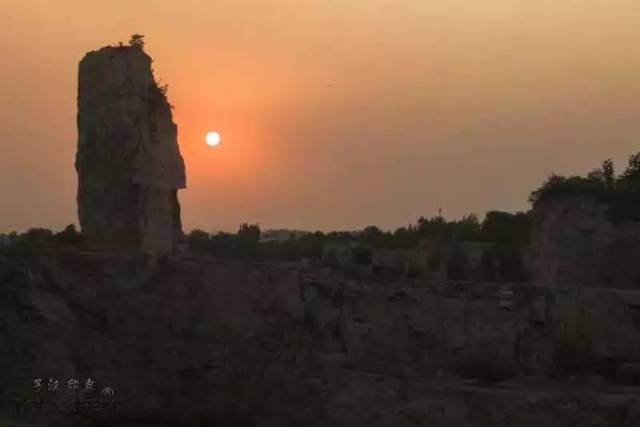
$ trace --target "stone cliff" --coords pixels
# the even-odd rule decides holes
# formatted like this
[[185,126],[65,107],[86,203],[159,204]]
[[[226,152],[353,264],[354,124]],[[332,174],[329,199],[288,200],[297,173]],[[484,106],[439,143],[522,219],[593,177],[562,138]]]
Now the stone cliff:
[[[187,420],[219,414],[247,415],[257,425],[416,426],[592,425],[632,427],[640,421],[639,389],[618,384],[640,380],[639,292],[608,289],[568,291],[522,285],[473,284],[449,282],[443,286],[408,280],[386,285],[345,279],[337,272],[303,270],[286,265],[212,260],[179,255],[159,259],[68,250],[0,255],[0,346],[2,400],[0,421],[25,422],[17,425],[76,426],[65,417],[55,421],[50,414],[13,417],[10,411],[12,399],[30,395],[33,378],[93,378],[99,386],[112,385],[121,403],[121,419],[109,425],[190,425]],[[568,383],[558,378],[581,377]]]
[[637,261],[640,256],[640,223],[625,221],[614,222],[609,218],[607,205],[597,202],[592,198],[581,196],[566,196],[546,200],[533,208],[532,246],[534,255],[533,271],[535,284],[553,287],[589,287],[640,288],[640,265]]
[[177,128],[172,119],[171,107],[166,98],[164,90],[157,85],[151,69],[151,58],[138,46],[104,47],[89,53],[80,62],[78,79],[78,144],[75,164],[78,174],[78,214],[83,236],[103,247],[117,249],[140,249],[144,251],[165,252],[170,250],[181,233],[180,209],[177,197],[177,190],[185,187],[185,169],[177,142]]

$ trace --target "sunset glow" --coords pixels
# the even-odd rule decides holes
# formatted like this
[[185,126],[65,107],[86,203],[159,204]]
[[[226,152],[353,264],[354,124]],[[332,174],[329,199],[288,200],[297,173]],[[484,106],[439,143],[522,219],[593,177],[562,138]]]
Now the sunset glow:
[[210,146],[217,146],[220,142],[221,138],[219,133],[212,131],[211,131],[206,134],[205,139],[206,144]]
[[[145,50],[153,59],[154,77],[169,85],[167,94],[178,129],[178,143],[186,165],[187,188],[179,193],[185,231],[193,228],[235,230],[240,222],[260,222],[261,226],[328,230],[356,228],[372,224],[393,228],[442,210],[448,218],[491,209],[514,211],[528,208],[528,192],[551,173],[583,174],[609,156],[620,168],[638,145],[640,100],[640,7],[637,0],[516,2],[503,0],[476,2],[453,0],[279,2],[271,0],[150,2],[117,0],[92,3],[93,13],[85,13],[86,1],[51,2],[36,0],[1,2],[0,45],[6,58],[0,83],[0,118],[1,169],[0,191],[7,202],[0,224],[2,229],[22,229],[37,224],[59,229],[75,218],[76,173],[72,167],[76,150],[77,64],[87,51],[127,41],[134,31],[145,35]],[[16,190],[13,182],[25,182],[30,191]],[[223,140],[204,138],[208,131],[217,132]]]

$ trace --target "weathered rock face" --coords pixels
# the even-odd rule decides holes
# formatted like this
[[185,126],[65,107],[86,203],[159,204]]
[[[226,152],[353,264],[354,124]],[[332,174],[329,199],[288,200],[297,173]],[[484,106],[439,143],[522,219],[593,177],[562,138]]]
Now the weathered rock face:
[[166,252],[170,250],[181,233],[180,209],[176,190],[186,187],[184,165],[177,143],[177,128],[172,119],[171,107],[165,95],[155,82],[151,67],[151,59],[140,47],[107,47],[89,53],[80,61],[78,93],[78,144],[76,158],[76,167],[78,174],[78,215],[83,234],[89,239],[108,248]]
[[[53,377],[61,380],[93,378],[98,386],[111,385],[122,403],[122,414],[136,421],[101,425],[201,425],[185,423],[199,414],[241,413],[255,417],[257,425],[416,426],[480,426],[599,425],[636,426],[640,420],[638,389],[599,382],[570,384],[540,379],[565,362],[570,370],[580,361],[590,375],[598,365],[624,375],[623,381],[640,379],[640,339],[637,304],[640,292],[631,290],[597,289],[566,291],[521,285],[451,283],[441,286],[410,282],[387,285],[342,279],[340,275],[298,270],[286,265],[207,260],[175,255],[154,261],[158,258],[71,251],[0,258],[0,387],[0,426],[14,420],[11,400],[32,395],[32,379]],[[497,387],[463,379],[487,376],[487,369],[506,380]],[[73,426],[67,418],[53,425],[50,414],[42,414],[43,426]],[[156,418],[183,417],[174,424],[162,423]]]
[[608,219],[607,206],[585,197],[565,197],[546,201],[533,209],[532,245],[534,257],[534,281],[541,285],[555,287],[583,287],[640,288],[640,224],[631,222],[614,223]]

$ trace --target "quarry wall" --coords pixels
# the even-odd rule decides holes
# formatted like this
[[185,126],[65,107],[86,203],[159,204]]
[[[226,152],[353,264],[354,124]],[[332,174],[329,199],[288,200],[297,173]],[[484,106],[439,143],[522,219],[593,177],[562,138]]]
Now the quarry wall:
[[552,287],[607,287],[621,289],[640,289],[640,265],[637,261],[640,255],[640,223],[625,221],[615,222],[610,219],[608,213],[608,206],[588,197],[566,196],[545,201],[533,209],[532,249],[534,254],[533,273],[533,281],[540,285]]
[[[0,267],[1,357],[4,369],[0,371],[4,400],[29,393],[34,378],[93,378],[100,384],[110,384],[122,399],[122,411],[130,416],[151,417],[159,412],[181,414],[233,411],[278,416],[331,420],[334,425],[356,425],[357,414],[382,416],[365,402],[378,401],[378,409],[402,425],[410,425],[395,409],[411,407],[419,413],[437,405],[437,421],[462,423],[461,414],[483,410],[463,403],[471,396],[489,407],[497,401],[529,401],[536,395],[545,402],[545,414],[568,398],[588,400],[595,398],[520,386],[487,392],[483,385],[529,377],[560,378],[589,375],[634,381],[640,356],[640,292],[605,288],[564,290],[537,286],[455,283],[437,286],[410,280],[382,285],[345,279],[337,272],[302,270],[289,265],[222,261],[184,256],[136,258],[98,253],[71,252],[23,257],[23,263],[3,258]],[[631,411],[638,401],[617,390],[618,406]],[[599,402],[593,412],[602,416],[606,403]],[[447,413],[462,404],[465,411]],[[496,424],[505,416],[495,413]]]

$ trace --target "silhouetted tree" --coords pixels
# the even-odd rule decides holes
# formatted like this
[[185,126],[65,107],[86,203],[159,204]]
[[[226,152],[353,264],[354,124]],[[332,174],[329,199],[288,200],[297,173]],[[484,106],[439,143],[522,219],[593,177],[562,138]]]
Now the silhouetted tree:
[[528,244],[530,239],[530,234],[531,222],[528,214],[521,212],[514,214],[498,211],[488,211],[486,215],[481,227],[480,235],[482,240],[512,245],[514,247]]
[[54,239],[60,243],[71,244],[79,244],[82,240],[82,236],[76,229],[74,224],[69,224],[65,229],[55,234]]
[[211,236],[209,241],[210,249],[214,255],[224,257],[228,257],[236,255],[236,249],[235,244],[236,236],[230,233],[220,232],[215,235]]
[[420,217],[417,222],[417,233],[421,238],[436,237],[444,238],[446,234],[447,224],[446,220],[440,215],[427,219],[423,218],[425,217]]
[[605,183],[603,171],[600,169],[594,169],[587,175],[587,179],[588,179],[599,185],[600,185],[605,188]]
[[397,248],[408,248],[417,247],[420,240],[420,236],[414,226],[411,225],[407,227],[401,227],[395,230],[393,234],[393,246]]
[[353,240],[355,237],[354,233],[347,231],[332,231],[327,234],[326,237],[328,241],[337,242],[345,242]]
[[381,230],[375,226],[368,226],[360,232],[358,236],[363,243],[377,247],[386,247],[389,243],[389,235]]
[[603,162],[602,168],[604,183],[606,188],[610,190],[614,189],[616,180],[614,167],[613,163],[611,159],[608,159]]
[[553,175],[546,180],[541,187],[530,193],[529,201],[535,206],[545,200],[558,197],[573,196],[582,196],[593,197],[599,199],[606,197],[606,190],[603,183],[604,182],[600,172],[596,172],[586,178],[579,176],[566,177],[557,175]]
[[258,224],[252,224],[242,223],[236,236],[237,249],[240,256],[251,256],[255,254],[260,237],[260,229]]
[[193,229],[186,237],[187,241],[189,245],[190,250],[195,253],[200,253],[200,254],[208,252],[210,247],[209,242],[210,238],[209,234],[203,231],[198,229]]
[[142,50],[144,47],[145,42],[144,41],[144,35],[138,34],[137,33],[132,35],[129,41],[130,46],[138,48]]
[[50,244],[54,242],[52,230],[41,228],[31,228],[26,232],[18,236],[18,242],[29,245],[37,245]]
[[566,177],[553,175],[544,182],[542,186],[531,193],[529,200],[535,207],[542,201],[555,198],[569,196],[576,196],[592,198],[595,202],[606,204],[608,208],[609,218],[614,221],[640,221],[640,152],[629,157],[627,168],[620,176],[616,178],[613,163],[610,159],[604,161],[601,168],[592,171],[585,177],[578,176]]
[[618,184],[622,190],[635,192],[640,190],[640,152],[631,156],[628,161],[628,166],[618,180]]
[[460,221],[458,221],[453,224],[453,234],[457,240],[476,240],[479,236],[481,228],[478,218],[476,214],[473,213],[463,217]]

